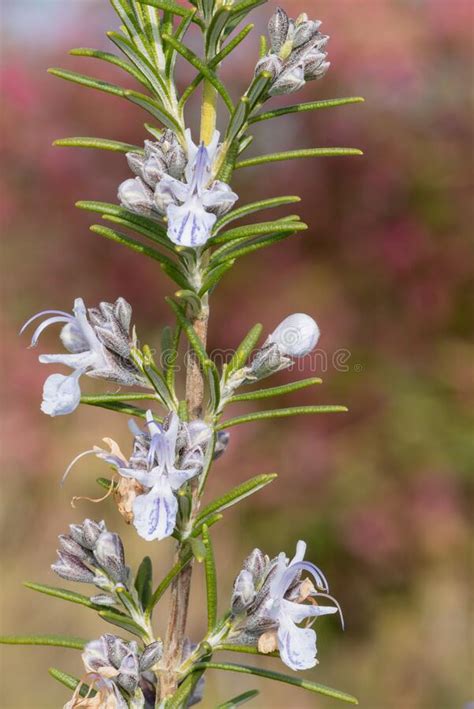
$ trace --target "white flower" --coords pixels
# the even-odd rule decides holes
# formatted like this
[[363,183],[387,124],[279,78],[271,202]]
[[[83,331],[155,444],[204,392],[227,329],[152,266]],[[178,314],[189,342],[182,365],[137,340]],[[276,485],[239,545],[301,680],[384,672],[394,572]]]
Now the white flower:
[[226,183],[213,179],[212,169],[217,153],[220,134],[215,130],[211,143],[206,146],[203,142],[198,146],[192,141],[189,128],[186,132],[188,159],[184,174],[185,183],[167,174],[159,182],[155,191],[155,204],[158,210],[165,211],[168,219],[168,237],[177,245],[196,248],[206,243],[218,216],[229,210],[238,198]]
[[143,384],[135,367],[127,358],[130,351],[129,331],[131,312],[130,306],[120,297],[115,304],[101,303],[98,309],[87,310],[82,298],[77,298],[74,303],[73,314],[56,310],[47,310],[36,314],[23,325],[20,334],[34,321],[44,316],[48,316],[34,331],[30,346],[35,347],[42,332],[52,324],[63,323],[60,339],[69,354],[47,354],[38,356],[41,363],[65,365],[74,371],[68,376],[56,373],[46,379],[43,390],[42,412],[53,416],[69,414],[79,406],[81,394],[79,379],[84,374],[93,377],[99,377],[128,385]]
[[318,588],[322,589],[325,593],[313,592],[312,596],[320,595],[325,596],[328,589],[327,581],[318,568],[309,562],[303,561],[307,545],[302,541],[298,541],[295,557],[290,562],[284,553],[280,554],[270,582],[269,591],[262,610],[266,617],[274,622],[277,626],[278,647],[282,661],[293,670],[302,670],[311,668],[316,665],[316,632],[310,627],[299,627],[298,623],[323,615],[337,613],[340,609],[336,606],[321,606],[294,601],[287,598],[289,589],[295,583],[301,571],[307,571],[312,575]]
[[152,412],[148,411],[146,416],[150,437],[150,447],[148,453],[148,470],[139,470],[132,468],[119,467],[118,472],[125,477],[133,478],[148,490],[145,494],[137,496],[133,504],[134,525],[140,536],[148,541],[164,538],[171,535],[175,527],[178,508],[178,503],[175,494],[186,482],[201,472],[203,459],[202,449],[196,448],[195,453],[187,458],[184,469],[176,468],[177,445],[180,421],[175,413],[171,414],[167,430],[154,420]]
[[266,344],[276,344],[281,354],[293,357],[302,357],[308,354],[315,348],[320,336],[320,331],[318,326],[314,319],[307,315],[300,313],[296,313],[283,320],[268,338]]
[[74,305],[73,315],[62,311],[43,311],[30,318],[21,329],[21,333],[35,320],[45,315],[51,315],[36,328],[31,341],[31,348],[36,346],[40,335],[48,326],[57,323],[65,323],[60,336],[63,345],[71,354],[48,354],[39,356],[39,362],[44,363],[52,363],[64,365],[74,370],[72,374],[68,376],[53,374],[46,381],[44,386],[42,407],[43,412],[53,416],[71,413],[79,405],[81,393],[78,379],[88,370],[101,370],[107,368],[108,364],[105,354],[105,347],[99,340],[88,320],[84,301],[80,298],[76,298]]
[[[202,470],[204,455],[202,446],[191,441],[189,434],[187,443],[191,446],[179,462],[182,467],[177,467],[177,459],[182,425],[178,416],[174,412],[170,415],[167,428],[155,421],[150,410],[146,414],[149,437],[146,447],[146,463],[142,466],[143,456],[137,456],[133,467],[134,458],[127,462],[119,456],[99,450],[95,451],[98,456],[116,467],[121,476],[136,480],[147,491],[135,497],[133,504],[133,523],[140,536],[148,541],[165,538],[171,535],[175,527],[178,508],[176,493],[187,481],[199,474]],[[143,439],[145,434],[138,430],[138,440]]]

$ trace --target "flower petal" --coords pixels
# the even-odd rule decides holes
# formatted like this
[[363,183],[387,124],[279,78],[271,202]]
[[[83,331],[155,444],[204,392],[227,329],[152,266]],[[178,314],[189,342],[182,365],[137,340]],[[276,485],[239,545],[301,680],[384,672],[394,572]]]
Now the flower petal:
[[316,645],[316,633],[311,629],[298,627],[288,618],[281,615],[278,632],[278,641],[280,656],[283,662],[289,667],[295,671],[309,669],[313,667],[317,664],[316,656],[317,652]]
[[323,615],[338,613],[338,608],[334,606],[324,606],[293,602],[283,599],[281,603],[281,612],[283,613],[295,623],[299,623],[310,617],[317,617]]
[[83,370],[76,370],[71,375],[67,376],[60,374],[53,374],[46,379],[43,390],[43,400],[41,406],[41,410],[46,414],[53,416],[69,414],[77,408],[80,402],[81,393],[78,380],[83,373]]
[[161,479],[149,493],[137,497],[134,502],[133,507],[134,518],[133,523],[139,535],[145,540],[150,541],[157,539],[160,540],[171,535],[174,529],[176,522],[176,517],[178,510],[178,503],[172,491],[170,486],[166,480]]
[[224,214],[231,209],[234,204],[238,199],[238,195],[225,183],[219,181],[215,181],[210,188],[203,191],[202,198],[202,203],[207,209],[212,208],[220,216]]
[[190,196],[190,186],[168,175],[165,175],[156,187],[155,198],[160,203],[168,198],[168,202],[177,200],[184,203]]
[[205,244],[211,235],[211,231],[217,219],[216,215],[207,213],[197,196],[180,206],[170,204],[167,211],[168,221],[168,236],[172,242],[178,245],[192,247],[196,247]]

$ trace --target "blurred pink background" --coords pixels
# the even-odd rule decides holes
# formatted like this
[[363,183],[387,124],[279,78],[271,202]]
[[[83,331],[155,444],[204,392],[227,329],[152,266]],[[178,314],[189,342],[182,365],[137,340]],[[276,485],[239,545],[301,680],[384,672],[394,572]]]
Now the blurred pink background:
[[[322,330],[321,346],[330,356],[342,347],[351,353],[346,372],[328,366],[322,387],[280,403],[347,403],[350,414],[254,424],[236,429],[227,455],[215,466],[208,498],[257,473],[278,471],[279,479],[267,490],[231,511],[215,535],[221,581],[219,606],[225,611],[240,561],[256,545],[273,555],[283,549],[290,555],[299,537],[308,541],[309,557],[323,568],[346,616],[345,634],[331,618],[319,621],[319,666],[307,676],[357,695],[366,709],[455,709],[474,698],[468,669],[473,660],[469,513],[472,502],[473,437],[472,218],[468,192],[472,175],[472,1],[463,0],[324,0],[290,1],[283,5],[293,17],[305,10],[324,21],[332,67],[324,81],[308,85],[299,100],[363,95],[367,103],[281,119],[259,125],[251,154],[302,147],[346,145],[364,149],[364,158],[327,158],[249,169],[235,175],[242,204],[254,198],[293,193],[302,196],[301,216],[311,227],[304,238],[297,236],[237,264],[214,295],[209,346],[233,348],[257,320],[269,331],[288,313],[304,310],[315,316]],[[2,633],[63,632],[92,638],[107,630],[90,611],[24,590],[22,580],[55,583],[50,570],[57,537],[71,521],[105,517],[111,529],[122,530],[131,565],[151,549],[124,526],[110,503],[68,505],[73,494],[95,495],[94,479],[105,472],[98,461],[81,464],[62,489],[58,482],[69,460],[107,435],[128,446],[126,420],[118,415],[84,407],[71,416],[52,420],[39,412],[42,384],[48,371],[17,334],[22,322],[40,309],[68,309],[79,294],[91,305],[122,295],[131,302],[141,341],[158,342],[159,328],[171,320],[162,298],[173,287],[153,264],[88,232],[93,216],[74,208],[76,199],[116,200],[117,184],[129,175],[123,155],[50,147],[55,138],[79,134],[142,143],[144,114],[116,99],[46,75],[47,66],[63,66],[117,81],[117,70],[92,60],[66,56],[69,47],[108,47],[104,32],[119,25],[106,1],[4,0],[2,64],[3,111],[1,220],[4,238],[3,351]],[[69,650],[5,648],[2,652],[2,708],[61,707],[69,693],[46,675],[50,665],[81,675],[79,654]],[[209,675],[205,709],[249,687],[263,690],[255,709],[329,707],[337,703],[268,682],[215,673]],[[235,97],[244,90],[255,63],[257,38],[276,2],[256,12],[256,30],[223,72]],[[197,571],[190,635],[197,640],[204,624],[201,571]],[[172,544],[162,543],[152,553],[157,574],[170,562]],[[57,333],[47,331],[39,351],[54,351]],[[86,380],[84,391],[104,391],[102,385]],[[166,623],[166,601],[158,615],[158,627]],[[278,660],[268,660],[266,665],[282,670]]]

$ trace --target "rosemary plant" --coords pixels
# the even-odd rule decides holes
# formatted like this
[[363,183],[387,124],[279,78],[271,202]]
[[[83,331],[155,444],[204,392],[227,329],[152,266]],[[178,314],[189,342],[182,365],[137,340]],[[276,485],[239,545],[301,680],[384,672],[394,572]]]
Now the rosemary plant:
[[[229,187],[235,170],[303,157],[360,155],[360,150],[339,147],[307,149],[244,157],[252,141],[252,126],[284,115],[360,102],[358,97],[317,101],[264,110],[274,96],[294,93],[309,81],[323,78],[329,67],[326,49],[329,38],[319,31],[320,24],[304,14],[293,20],[281,8],[274,11],[255,57],[255,71],[243,96],[236,101],[218,76],[221,65],[252,31],[246,16],[267,0],[190,0],[190,6],[170,0],[110,0],[122,26],[107,35],[121,54],[81,48],[70,51],[75,56],[92,57],[116,65],[135,79],[140,89],[131,90],[68,70],[51,68],[50,73],[77,84],[118,96],[143,108],[150,116],[143,147],[104,138],[78,137],[56,140],[56,145],[99,149],[124,153],[132,175],[118,187],[118,204],[78,201],[77,207],[98,214],[104,222],[90,228],[95,233],[156,261],[177,290],[166,300],[175,323],[163,329],[159,357],[136,337],[130,305],[123,299],[89,308],[77,297],[71,313],[51,309],[31,317],[24,329],[35,323],[32,347],[48,325],[61,324],[60,340],[67,353],[39,355],[40,362],[67,366],[71,374],[52,373],[45,381],[42,410],[52,416],[70,414],[82,403],[131,416],[131,440],[123,442],[125,453],[110,439],[77,457],[65,473],[85,455],[94,455],[112,470],[111,477],[97,479],[122,516],[150,546],[150,553],[134,573],[126,564],[122,539],[101,521],[84,520],[59,537],[58,559],[51,569],[63,579],[97,588],[90,594],[28,582],[31,590],[91,608],[104,621],[135,637],[131,641],[108,632],[93,640],[54,636],[4,637],[4,643],[60,646],[82,650],[81,681],[55,668],[49,674],[74,692],[65,707],[187,707],[202,699],[206,671],[212,670],[264,677],[355,704],[353,696],[295,676],[213,658],[221,651],[278,657],[294,672],[316,666],[316,635],[312,627],[319,615],[342,613],[321,570],[304,559],[306,546],[301,540],[291,561],[283,552],[273,559],[254,548],[237,572],[226,615],[218,617],[216,572],[210,529],[222,520],[226,509],[267,486],[277,476],[265,474],[247,480],[214,501],[205,501],[206,482],[214,460],[224,454],[232,427],[264,419],[346,411],[343,406],[318,405],[260,410],[231,418],[224,416],[234,403],[264,400],[321,383],[316,377],[273,388],[251,388],[314,350],[320,331],[310,315],[292,314],[261,342],[262,325],[253,325],[228,362],[219,368],[206,349],[211,296],[225,274],[245,256],[308,229],[298,216],[235,225],[240,220],[258,212],[299,202],[296,196],[264,196],[254,203],[237,206],[238,195]],[[195,562],[204,564],[207,589],[207,633],[196,644],[186,636],[191,579]],[[174,565],[154,589],[152,578],[153,543],[172,536],[176,547]],[[83,396],[80,387],[83,374],[134,388],[128,393]],[[152,615],[168,589],[170,596],[167,630],[163,638],[156,637]],[[175,79],[176,58],[183,57],[196,72],[192,82],[180,94]],[[201,128],[186,126],[186,105],[202,86]],[[187,342],[185,391],[181,391],[176,375],[183,340]],[[233,708],[255,697],[259,692],[250,690],[219,705]],[[197,54],[185,43],[190,31],[201,33],[203,51]],[[218,107],[226,114],[227,126],[222,134],[215,129]]]

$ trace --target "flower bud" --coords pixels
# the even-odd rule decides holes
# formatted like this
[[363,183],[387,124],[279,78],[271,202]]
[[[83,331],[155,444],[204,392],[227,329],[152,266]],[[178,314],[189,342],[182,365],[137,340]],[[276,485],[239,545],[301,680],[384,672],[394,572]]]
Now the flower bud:
[[129,651],[127,644],[120,638],[109,633],[103,635],[101,639],[105,645],[107,658],[111,665],[118,669]]
[[143,166],[145,161],[145,157],[140,153],[130,152],[126,154],[127,163],[132,171],[136,176],[141,177],[142,175]]
[[244,569],[239,574],[234,584],[231,606],[233,613],[238,614],[242,612],[249,607],[254,600],[256,595],[256,591],[252,574],[248,571]]
[[98,563],[111,579],[118,583],[126,583],[128,575],[128,571],[125,565],[124,549],[121,539],[117,534],[108,532],[103,532],[97,541],[94,551],[94,555]]
[[138,214],[147,215],[151,213],[153,206],[153,193],[140,177],[124,181],[119,187],[118,192],[118,198],[122,206],[129,210]]
[[306,14],[306,20],[299,23],[298,20],[301,18],[297,18],[295,31],[293,39],[293,48],[299,47],[313,39],[316,35],[321,22],[319,21],[309,21]]
[[256,352],[247,373],[246,380],[251,381],[259,380],[269,376],[283,369],[287,368],[292,365],[292,360],[281,352],[278,346],[274,343],[267,341],[261,349]]
[[138,685],[139,679],[139,667],[137,654],[132,649],[122,661],[119,668],[119,673],[117,676],[117,683],[130,694],[134,693]]
[[181,178],[187,163],[187,156],[179,140],[174,132],[169,129],[165,129],[159,139],[157,145],[161,149],[161,153],[166,166],[166,170],[168,174],[177,179]]
[[159,662],[163,654],[163,644],[161,641],[157,641],[145,647],[139,661],[139,667],[141,672],[147,671],[151,668],[158,662]]
[[272,16],[269,22],[268,28],[272,51],[278,53],[284,44],[287,38],[290,25],[289,17],[282,8],[278,8]]
[[256,76],[264,71],[269,73],[271,76],[273,81],[276,79],[282,70],[283,65],[282,61],[275,55],[271,54],[265,56],[259,60],[256,66],[255,71]]
[[327,55],[326,53],[316,53],[309,56],[308,60],[304,63],[305,80],[317,80],[322,78],[327,72],[330,66],[330,62],[324,61]]
[[215,460],[222,456],[225,452],[228,446],[230,439],[230,433],[227,431],[219,431],[217,434],[215,446],[214,450],[213,459]]
[[200,419],[196,419],[187,425],[187,430],[189,437],[189,447],[194,448],[195,446],[199,446],[203,447],[207,446],[212,435],[212,430],[206,422]]
[[272,96],[288,94],[296,91],[303,87],[305,83],[304,72],[304,67],[302,63],[291,65],[281,73],[271,87],[269,92]]
[[59,545],[61,550],[66,552],[75,557],[84,561],[90,560],[91,556],[83,547],[68,535],[59,535],[58,539],[59,541]]
[[66,580],[87,583],[94,583],[95,576],[93,572],[89,569],[76,557],[66,552],[58,551],[59,560],[52,565],[51,568],[57,575]]
[[259,549],[255,548],[248,557],[244,560],[243,568],[252,574],[252,576],[256,581],[260,580],[266,570],[269,560],[267,556]]
[[83,536],[83,540],[82,545],[88,549],[93,550],[98,539],[102,533],[106,531],[105,523],[102,521],[98,523],[90,519],[86,519],[82,526]]
[[296,313],[283,320],[269,337],[266,343],[271,343],[276,344],[280,352],[284,355],[292,357],[301,357],[306,355],[314,349],[319,339],[320,333],[318,325],[310,316],[300,313]]

